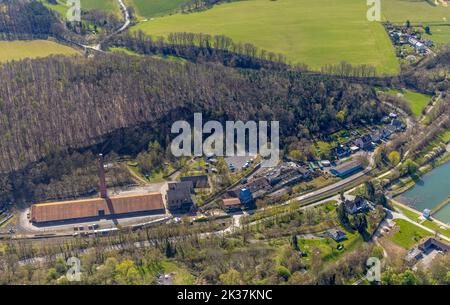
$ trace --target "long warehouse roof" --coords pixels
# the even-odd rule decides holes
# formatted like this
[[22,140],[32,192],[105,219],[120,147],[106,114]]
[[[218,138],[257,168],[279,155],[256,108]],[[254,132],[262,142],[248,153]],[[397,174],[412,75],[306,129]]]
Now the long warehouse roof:
[[111,215],[163,210],[164,205],[161,193],[154,192],[140,195],[122,196],[112,197],[107,199],[103,198],[97,198],[78,200],[55,202],[36,204],[32,205],[31,210],[31,220],[34,222],[45,222],[94,217],[102,215]]

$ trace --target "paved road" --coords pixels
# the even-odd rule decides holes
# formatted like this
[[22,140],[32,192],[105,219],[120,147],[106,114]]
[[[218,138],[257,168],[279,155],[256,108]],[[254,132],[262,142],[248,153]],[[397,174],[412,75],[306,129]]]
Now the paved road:
[[120,6],[125,20],[124,24],[117,30],[111,35],[113,35],[117,34],[123,31],[129,26],[130,22],[130,18],[129,13],[127,9],[127,8],[123,2],[123,0],[118,0]]
[[[124,0],[118,0],[118,2],[124,18],[124,24],[118,29],[108,36],[108,38],[110,37],[118,34],[125,30],[130,24],[131,22],[129,13],[126,6],[123,1]],[[106,52],[101,49],[101,42],[97,44],[93,45],[85,45],[72,41],[70,42],[86,49],[94,50],[95,51],[105,53],[103,52]]]

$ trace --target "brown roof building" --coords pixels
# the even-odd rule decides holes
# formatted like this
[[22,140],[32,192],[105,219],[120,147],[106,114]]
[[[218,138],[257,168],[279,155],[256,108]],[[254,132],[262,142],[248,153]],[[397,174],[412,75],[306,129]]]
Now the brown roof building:
[[97,198],[78,200],[57,202],[36,204],[32,205],[31,210],[31,221],[35,223],[43,223],[70,220],[74,220],[94,218],[100,218],[115,215],[125,216],[135,214],[157,214],[165,212],[162,195],[159,193],[148,193],[148,194],[125,196],[120,196],[108,198]]
[[222,199],[224,206],[239,206],[241,203],[239,198],[224,198],[226,199]]
[[239,209],[241,205],[241,202],[239,198],[224,198],[226,199],[222,199],[223,206],[224,206],[226,210],[231,211],[237,209]]

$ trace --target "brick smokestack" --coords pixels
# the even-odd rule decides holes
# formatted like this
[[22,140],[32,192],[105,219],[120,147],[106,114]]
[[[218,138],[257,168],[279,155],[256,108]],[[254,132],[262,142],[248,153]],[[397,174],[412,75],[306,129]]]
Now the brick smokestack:
[[105,172],[103,158],[103,154],[99,154],[99,183],[100,197],[102,198],[106,198],[108,197],[107,192],[106,181],[105,176]]

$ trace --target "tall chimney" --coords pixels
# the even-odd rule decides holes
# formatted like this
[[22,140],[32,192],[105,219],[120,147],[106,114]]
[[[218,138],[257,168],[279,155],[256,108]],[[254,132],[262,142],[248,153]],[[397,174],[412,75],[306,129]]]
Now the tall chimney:
[[103,154],[99,154],[99,183],[100,197],[103,198],[107,198],[107,190],[106,183],[104,166],[103,161]]

